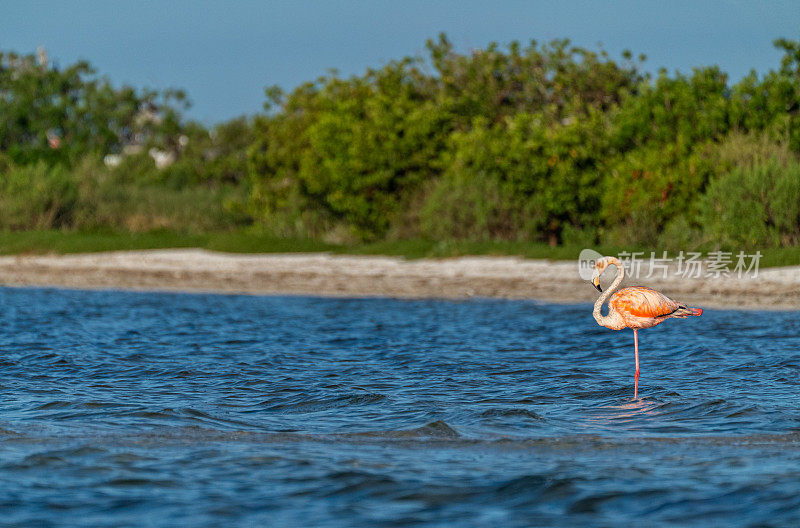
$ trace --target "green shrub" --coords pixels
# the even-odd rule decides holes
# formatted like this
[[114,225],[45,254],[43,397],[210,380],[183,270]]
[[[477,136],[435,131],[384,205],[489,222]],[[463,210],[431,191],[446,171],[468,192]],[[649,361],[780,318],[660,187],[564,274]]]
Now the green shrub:
[[443,161],[446,170],[421,211],[421,230],[424,235],[440,238],[525,239],[554,243],[559,241],[564,230],[573,233],[590,228],[598,212],[600,171],[597,162],[605,153],[602,119],[589,117],[563,124],[546,126],[541,115],[517,114],[501,123],[492,125],[485,120],[476,120],[469,132],[454,133]]
[[785,167],[791,162],[797,160],[796,154],[790,149],[788,141],[780,137],[773,137],[769,131],[748,133],[735,132],[729,135],[709,151],[710,156],[713,161],[716,174],[725,174],[736,168],[751,168],[755,166],[775,162]]
[[380,70],[371,70],[363,77],[346,81],[333,77],[321,79],[317,84],[305,85],[294,92],[283,105],[284,113],[273,118],[259,120],[256,124],[257,142],[252,152],[253,190],[251,205],[255,215],[270,229],[292,229],[292,235],[321,236],[317,229],[331,230],[343,224],[359,239],[373,239],[385,235],[401,206],[420,184],[436,173],[436,165],[450,127],[448,111],[433,104],[428,93],[430,81],[421,75],[411,59],[390,64]]
[[153,175],[154,182],[177,189],[199,185],[243,185],[248,183],[248,172],[247,151],[254,140],[252,123],[247,118],[238,118],[220,124],[209,130],[196,123],[188,123],[184,130],[185,145],[177,147],[173,146],[173,150],[176,154],[176,161]]
[[198,185],[177,188],[144,180],[131,180],[131,174],[128,170],[110,169],[94,158],[87,157],[72,170],[79,191],[74,212],[68,227],[83,230],[114,230],[136,232],[144,232],[160,229],[190,233],[229,229],[250,224],[250,219],[242,212],[246,194],[245,189],[229,185],[214,186]]
[[526,47],[513,40],[505,49],[495,43],[468,53],[457,53],[445,35],[441,34],[437,40],[428,40],[427,44],[430,60],[436,71],[438,99],[446,102],[454,111],[456,121],[467,126],[475,117],[483,117],[494,123],[519,113],[540,114],[550,122],[557,122],[570,117],[583,117],[591,112],[605,111],[617,105],[625,93],[634,89],[643,79],[629,51],[624,52],[622,64],[615,62],[602,50],[595,52],[572,45],[568,39],[558,39],[541,45],[533,39]]
[[696,220],[696,200],[713,174],[714,166],[706,147],[702,145],[693,150],[686,150],[674,144],[666,144],[633,150],[621,157],[610,160],[610,166],[603,183],[601,218],[605,231],[603,238],[607,244],[617,245],[654,243],[669,223],[678,218],[683,218],[688,225]]
[[420,211],[419,228],[422,235],[433,240],[443,240],[458,239],[482,241],[495,239],[514,239],[520,235],[521,212],[525,205],[497,180],[489,174],[479,171],[455,171],[438,182],[428,196]]
[[622,152],[648,145],[672,144],[681,149],[688,149],[696,143],[718,138],[728,133],[732,125],[729,118],[730,100],[728,95],[727,76],[716,67],[695,68],[692,75],[688,77],[681,74],[670,77],[663,70],[653,84],[646,79],[623,98],[618,111],[614,111],[613,124],[610,133],[612,144]]
[[35,164],[21,167],[10,167],[4,174],[0,175],[0,226],[6,229],[46,229],[67,227],[72,224],[78,199],[78,185],[70,171],[61,165],[51,167],[41,161]]
[[790,161],[785,165],[775,160],[768,160],[749,167],[739,167],[711,182],[705,195],[701,201],[701,220],[707,235],[715,246],[726,248],[752,248],[797,245],[800,240],[800,162]]

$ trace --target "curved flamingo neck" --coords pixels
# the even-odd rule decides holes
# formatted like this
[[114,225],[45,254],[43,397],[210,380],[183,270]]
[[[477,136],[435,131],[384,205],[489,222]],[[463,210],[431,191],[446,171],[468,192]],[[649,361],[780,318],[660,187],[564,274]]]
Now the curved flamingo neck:
[[624,278],[624,268],[619,260],[614,257],[607,257],[609,265],[615,265],[617,272],[615,279],[609,287],[599,296],[594,305],[593,316],[599,325],[615,329],[620,329],[625,326],[618,313],[609,305],[609,314],[605,316],[601,314],[601,307],[619,286]]

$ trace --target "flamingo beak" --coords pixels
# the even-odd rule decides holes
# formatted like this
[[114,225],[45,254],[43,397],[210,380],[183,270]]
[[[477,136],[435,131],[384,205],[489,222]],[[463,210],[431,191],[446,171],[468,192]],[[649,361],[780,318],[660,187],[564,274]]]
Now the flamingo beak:
[[602,293],[602,289],[599,282],[599,278],[598,276],[594,276],[591,282],[598,291]]

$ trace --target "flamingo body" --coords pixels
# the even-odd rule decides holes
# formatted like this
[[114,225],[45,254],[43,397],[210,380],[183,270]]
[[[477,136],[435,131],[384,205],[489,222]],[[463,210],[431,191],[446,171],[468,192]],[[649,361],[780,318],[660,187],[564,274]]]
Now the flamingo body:
[[683,318],[702,314],[702,309],[689,308],[655,290],[645,287],[638,286],[620,289],[609,298],[609,308],[620,314],[626,328],[636,329],[649,328],[657,325],[669,318]]
[[[702,315],[703,310],[699,308],[691,308],[670,298],[655,290],[641,286],[624,288],[612,294],[624,278],[624,269],[619,260],[613,257],[603,257],[596,261],[592,282],[597,289],[602,292],[598,279],[608,266],[613,265],[617,268],[617,275],[610,288],[600,296],[594,306],[593,316],[599,325],[615,330],[629,328],[633,330],[635,349],[635,380],[634,399],[638,394],[639,364],[638,351],[638,330],[655,326],[670,318],[682,318]],[[609,308],[608,315],[601,315],[601,306],[609,298]]]

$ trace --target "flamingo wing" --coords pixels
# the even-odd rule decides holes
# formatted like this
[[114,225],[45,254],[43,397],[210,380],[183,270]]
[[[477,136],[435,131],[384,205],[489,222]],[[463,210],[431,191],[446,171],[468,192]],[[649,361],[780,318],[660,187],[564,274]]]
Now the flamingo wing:
[[643,318],[655,318],[664,317],[672,314],[681,308],[685,308],[679,303],[669,298],[657,291],[644,287],[629,287],[618,291],[612,295],[609,303],[617,312]]

